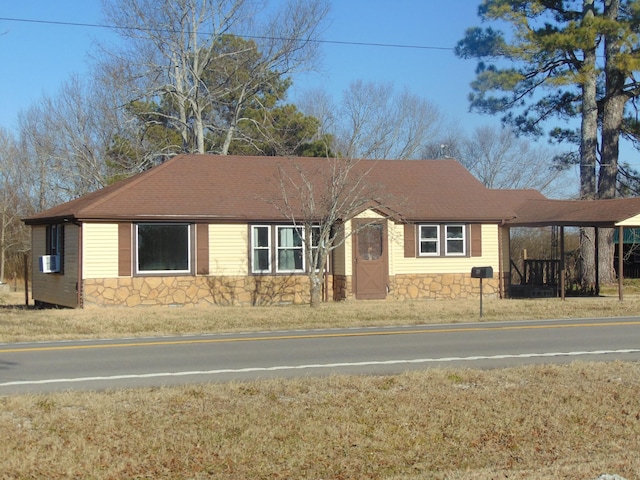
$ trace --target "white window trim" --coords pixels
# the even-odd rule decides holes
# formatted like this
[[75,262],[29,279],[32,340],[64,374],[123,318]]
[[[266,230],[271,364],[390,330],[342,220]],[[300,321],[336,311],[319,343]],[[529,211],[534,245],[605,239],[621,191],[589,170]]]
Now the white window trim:
[[[307,247],[315,250],[319,246],[307,245],[307,230],[304,226],[297,224],[250,224],[250,251],[249,255],[250,271],[253,274],[289,274],[293,273],[298,274],[306,273],[307,263]],[[280,249],[278,245],[279,236],[278,233],[280,228],[294,228],[302,231],[302,269],[280,269],[278,263],[278,253]],[[255,250],[255,228],[268,228],[268,247],[260,247],[261,250],[268,250],[269,254],[268,258],[269,262],[268,269],[264,270],[254,270]],[[310,228],[320,230],[320,225],[312,225]],[[328,256],[325,269],[329,269],[329,262],[330,258]]]
[[[192,225],[185,223],[160,222],[156,223],[152,222],[141,222],[135,224],[135,274],[140,275],[163,275],[167,274],[171,275],[178,274],[192,274]],[[187,255],[189,269],[183,270],[139,270],[139,260],[138,229],[139,225],[173,225],[186,226],[188,234],[187,244],[188,246],[188,257]]]
[[[418,245],[418,250],[419,256],[426,257],[435,257],[440,256],[440,250],[441,236],[440,234],[441,226],[436,224],[419,224],[418,230],[419,234]],[[431,238],[427,239],[423,239],[422,234],[422,227],[435,227],[437,235],[435,240],[436,248],[436,252],[422,252],[421,246],[423,241],[427,241],[433,243]]]
[[[271,226],[269,225],[251,225],[251,272],[255,274],[260,274],[271,273],[272,269],[272,249]],[[255,263],[254,260],[256,249],[264,250],[268,250],[268,268],[265,270],[258,270],[254,268]],[[255,228],[267,228],[267,233],[268,243],[267,247],[256,247],[255,242]]]
[[[306,249],[305,228],[303,227],[292,224],[285,225],[276,225],[275,238],[275,251],[276,273],[302,273],[306,272],[305,266],[306,262],[305,247]],[[280,250],[297,250],[301,248],[302,258],[302,269],[279,269],[279,254]],[[301,235],[302,241],[301,247],[280,247],[279,242],[279,231],[284,228],[289,229],[299,230]]]
[[[314,229],[318,231],[320,233],[321,229],[321,225],[311,225],[311,240],[309,246],[305,245],[305,248],[310,248],[312,253],[312,259],[313,257],[313,250],[318,250],[319,246],[320,245],[313,245],[313,231]],[[325,270],[328,270],[328,264],[330,255],[327,255],[326,263],[325,266]],[[319,268],[315,268],[315,271],[318,272],[321,270]]]
[[[444,227],[445,251],[445,256],[466,256],[467,252],[467,243],[466,226],[463,224],[445,224]],[[448,252],[448,245],[449,240],[462,241],[462,252]],[[460,227],[462,232],[462,238],[449,239],[447,235],[447,230],[451,227]]]

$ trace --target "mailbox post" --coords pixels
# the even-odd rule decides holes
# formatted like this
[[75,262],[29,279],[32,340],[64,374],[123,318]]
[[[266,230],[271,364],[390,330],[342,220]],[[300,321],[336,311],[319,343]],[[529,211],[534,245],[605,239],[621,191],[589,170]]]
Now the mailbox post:
[[483,278],[493,278],[493,269],[490,265],[485,267],[472,267],[471,274],[471,278],[478,278],[480,283],[480,319],[483,315]]

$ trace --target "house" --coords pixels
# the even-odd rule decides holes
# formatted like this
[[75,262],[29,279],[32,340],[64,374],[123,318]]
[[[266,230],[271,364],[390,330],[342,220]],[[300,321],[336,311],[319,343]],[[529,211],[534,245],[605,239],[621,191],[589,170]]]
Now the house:
[[[72,307],[108,306],[302,303],[308,301],[308,281],[299,226],[292,219],[303,219],[305,202],[295,188],[288,194],[288,215],[283,208],[283,177],[290,180],[304,172],[319,196],[324,194],[334,159],[197,155],[180,155],[147,171],[24,219],[32,229],[32,298],[39,304]],[[529,190],[500,191],[487,189],[455,159],[430,161],[359,160],[349,175],[365,183],[379,195],[350,218],[342,218],[339,225],[342,242],[331,252],[325,276],[324,293],[326,300],[363,299],[450,299],[475,297],[479,292],[479,280],[470,276],[473,266],[490,266],[494,277],[484,279],[483,293],[502,297],[509,280],[509,220],[517,217],[518,206],[532,199],[545,199],[540,193]]]

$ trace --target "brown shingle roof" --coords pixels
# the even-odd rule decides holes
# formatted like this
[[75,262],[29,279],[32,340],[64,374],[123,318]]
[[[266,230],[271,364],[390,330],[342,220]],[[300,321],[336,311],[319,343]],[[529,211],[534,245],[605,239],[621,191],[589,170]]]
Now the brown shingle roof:
[[621,198],[606,200],[566,200],[532,199],[516,207],[517,217],[508,223],[514,226],[543,226],[547,225],[574,226],[613,227],[617,223],[628,219],[640,213],[640,198]]
[[[278,179],[279,168],[296,177],[296,169],[303,171],[316,182],[315,191],[320,192],[330,164],[328,159],[312,158],[257,157],[200,155],[181,155],[145,172],[25,219],[25,223],[32,224],[64,218],[81,221],[92,220],[101,221],[171,219],[212,221],[217,220],[254,221],[285,220],[284,216],[273,204],[282,197]],[[379,194],[380,203],[406,220],[423,221],[500,221],[515,217],[515,208],[523,199],[541,195],[529,190],[501,191],[488,190],[457,161],[448,159],[423,161],[385,160],[360,160],[352,171],[357,176],[367,172],[365,179]]]

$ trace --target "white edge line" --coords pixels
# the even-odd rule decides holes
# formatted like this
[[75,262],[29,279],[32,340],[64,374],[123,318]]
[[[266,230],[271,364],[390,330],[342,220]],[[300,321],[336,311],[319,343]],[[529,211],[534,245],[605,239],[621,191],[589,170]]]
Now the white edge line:
[[265,367],[252,367],[236,369],[222,369],[202,371],[169,372],[155,373],[70,378],[35,380],[15,381],[0,383],[0,387],[53,384],[60,383],[78,383],[82,382],[156,378],[194,376],[199,375],[236,374],[262,372],[269,372],[289,370],[299,370],[329,368],[396,365],[403,364],[419,364],[449,362],[512,359],[573,356],[640,353],[640,349],[623,349],[621,350],[606,350],[545,353],[509,354],[487,356],[452,357],[398,360],[351,362],[345,362],[325,364],[311,364],[294,366],[288,365]]

